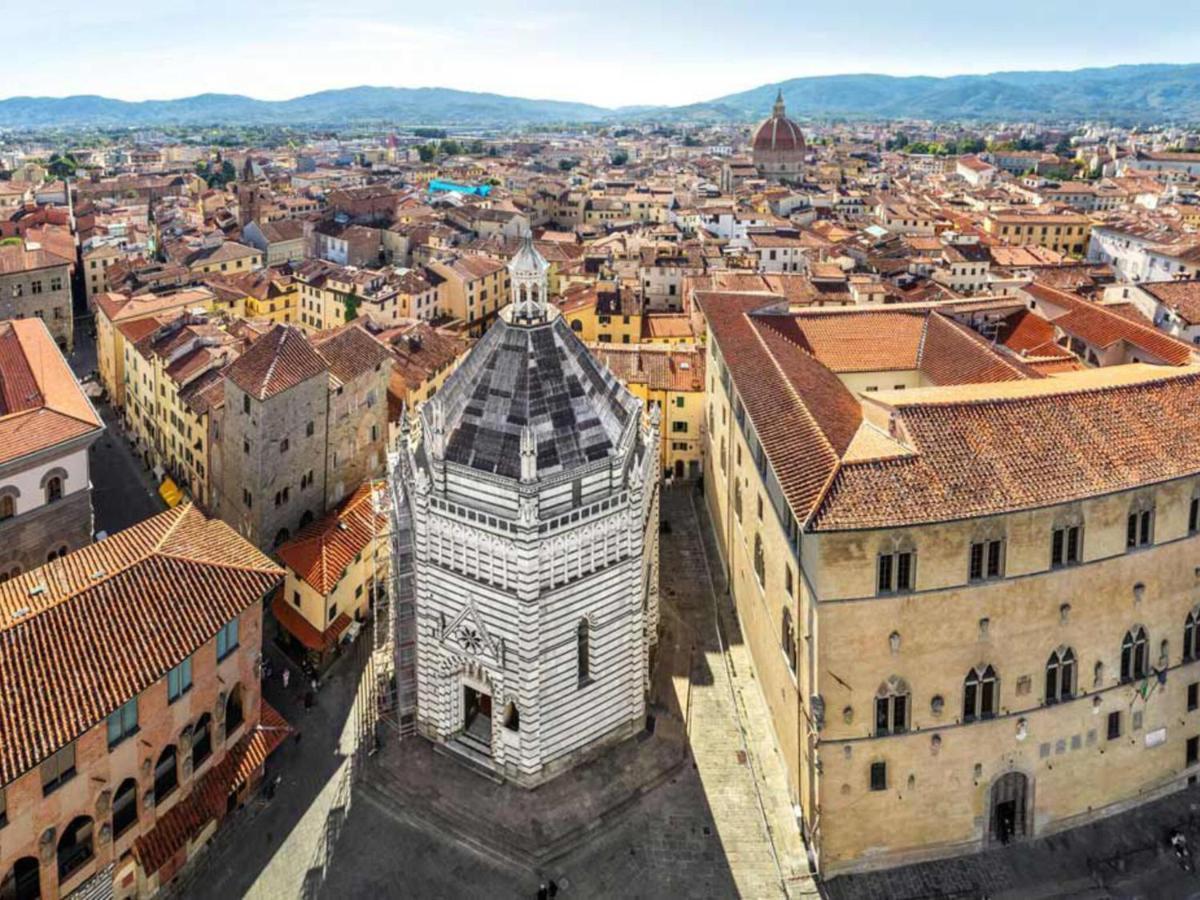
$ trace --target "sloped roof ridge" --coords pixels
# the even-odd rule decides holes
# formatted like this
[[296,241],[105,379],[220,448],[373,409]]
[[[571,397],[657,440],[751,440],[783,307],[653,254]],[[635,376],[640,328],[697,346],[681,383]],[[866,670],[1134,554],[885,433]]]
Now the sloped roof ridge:
[[910,392],[911,400],[897,400],[888,404],[897,409],[909,409],[936,406],[941,408],[986,406],[992,404],[1008,404],[1015,405],[1067,396],[1080,396],[1141,390],[1170,382],[1200,382],[1200,371],[1178,372],[1175,367],[1163,366],[1164,372],[1162,376],[1129,383],[1074,386],[1063,377],[1036,379],[1041,383],[1061,385],[1060,389],[1021,396],[1003,396],[968,398],[939,402],[933,402],[921,398],[918,391]]
[[[835,448],[824,429],[816,419],[775,355],[759,329],[753,328],[753,332],[772,362],[793,398],[799,406],[803,416],[807,419],[818,434],[826,449],[833,459],[833,464],[824,484],[819,489],[809,509],[804,512],[801,522],[807,522],[820,507],[825,494],[836,477],[838,469],[841,464],[841,455]],[[773,333],[779,338],[820,365],[820,360],[786,337],[772,328]],[[753,417],[747,408],[747,415]]]

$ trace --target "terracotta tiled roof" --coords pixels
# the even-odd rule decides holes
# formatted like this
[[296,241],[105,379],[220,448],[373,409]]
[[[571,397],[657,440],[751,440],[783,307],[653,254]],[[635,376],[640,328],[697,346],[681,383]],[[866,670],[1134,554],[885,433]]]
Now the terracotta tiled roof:
[[488,276],[503,270],[505,266],[504,262],[487,257],[476,255],[459,257],[448,267],[466,280],[470,280]]
[[0,247],[0,275],[6,275],[15,273],[69,265],[71,260],[64,259],[56,254],[44,249],[28,250],[24,246],[10,245]]
[[1015,353],[1028,356],[1062,356],[1073,358],[1071,353],[1055,343],[1056,331],[1049,321],[1030,310],[1023,309],[1004,319],[998,334],[998,341]]
[[368,545],[374,537],[384,533],[387,523],[386,517],[374,510],[373,491],[380,485],[367,483],[360,486],[341,507],[309,525],[278,549],[278,557],[299,577],[323,595],[330,593],[344,574],[347,567]]
[[460,335],[455,335],[436,329],[424,322],[413,322],[407,325],[384,330],[375,337],[389,348],[392,356],[392,368],[388,392],[402,399],[406,391],[418,389],[432,377],[457,361],[469,348],[470,342]]
[[153,828],[134,842],[133,853],[143,871],[149,874],[155,873],[180,850],[197,837],[210,821],[223,819],[229,795],[241,789],[254,775],[270,755],[293,730],[282,716],[263,700],[259,724],[242,737],[217,764],[202,776],[189,793],[156,822]]
[[103,424],[80,388],[66,362],[40,318],[0,322],[0,464],[73,439],[101,432]]
[[806,310],[789,315],[761,316],[758,321],[774,329],[817,358],[824,366],[837,373],[919,370],[934,384],[955,384],[1029,377],[1032,373],[990,348],[978,334],[938,313],[927,310],[898,311],[848,308],[839,310]]
[[642,321],[644,334],[649,338],[693,338],[690,317],[686,314],[662,313],[646,314]]
[[325,360],[331,373],[339,382],[346,383],[373,369],[378,369],[390,356],[383,344],[365,331],[361,323],[351,322],[331,332],[325,332],[313,338],[312,345],[321,358]]
[[1140,289],[1176,313],[1188,324],[1200,324],[1200,280],[1184,280],[1167,282],[1145,282],[1138,285]]
[[703,391],[705,376],[705,354],[699,350],[648,344],[638,345],[616,345],[609,343],[588,344],[590,351],[598,358],[625,384],[646,384],[650,389],[682,392]]
[[1056,327],[1095,346],[1103,348],[1122,341],[1169,365],[1185,365],[1192,361],[1194,348],[1159,331],[1149,324],[1141,324],[1076,295],[1034,282],[1024,287],[1025,293],[1052,306],[1065,310],[1062,314],[1050,318]]
[[96,301],[98,309],[111,321],[118,323],[187,307],[199,307],[206,308],[211,305],[214,296],[210,290],[201,288],[194,288],[163,294],[138,295],[130,297],[120,293],[109,292],[98,295]]
[[919,368],[926,316],[922,313],[861,311],[843,315],[835,314],[780,316],[763,317],[763,323],[775,328],[811,354],[833,372],[844,373],[866,371],[912,370]]
[[334,647],[337,641],[349,626],[351,619],[344,613],[339,614],[328,628],[322,631],[313,626],[283,595],[277,595],[272,602],[271,611],[278,623],[307,649],[320,652],[326,651]]
[[1200,473],[1200,450],[1193,436],[1200,427],[1200,369],[1135,365],[1060,374],[1056,378],[967,388],[938,388],[876,394],[871,401],[897,416],[896,428],[913,453],[886,459],[844,462],[812,523],[815,531],[892,527],[997,514],[1052,505]]
[[955,385],[1013,380],[1040,376],[1035,371],[992,350],[979,334],[947,317],[934,313],[928,317],[921,358],[921,371],[936,385]]
[[[756,325],[752,312],[775,299],[764,295],[706,292],[696,297],[737,387],[738,393],[769,459],[784,495],[799,521],[807,520],[837,469],[839,458],[851,441],[862,417],[858,402],[833,373],[775,329]],[[821,422],[813,415],[812,408],[822,411]]]
[[214,636],[221,627],[280,584],[282,571],[228,526],[185,504],[0,585],[0,739],[0,784],[6,784],[96,724],[128,700],[149,687]]
[[278,394],[307,380],[325,375],[328,367],[320,355],[315,351],[302,331],[297,327],[279,324],[253,343],[226,371],[230,380],[244,391],[259,400]]

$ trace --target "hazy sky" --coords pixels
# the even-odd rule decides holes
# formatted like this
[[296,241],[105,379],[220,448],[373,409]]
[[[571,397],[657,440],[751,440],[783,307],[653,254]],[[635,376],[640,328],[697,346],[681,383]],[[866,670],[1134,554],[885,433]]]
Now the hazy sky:
[[945,75],[1022,68],[1063,69],[1134,62],[1200,62],[1200,17],[1189,10],[1194,0],[1090,0],[1014,0],[993,4],[890,0],[839,2],[804,0],[690,0],[592,0],[588,2],[387,0],[124,0],[120,3],[84,4],[59,0],[2,0],[6,49],[0,60],[0,96],[95,93],[124,99],[171,98],[213,90],[278,100],[324,89],[357,85],[436,86],[612,105],[693,102],[796,76],[854,72]]

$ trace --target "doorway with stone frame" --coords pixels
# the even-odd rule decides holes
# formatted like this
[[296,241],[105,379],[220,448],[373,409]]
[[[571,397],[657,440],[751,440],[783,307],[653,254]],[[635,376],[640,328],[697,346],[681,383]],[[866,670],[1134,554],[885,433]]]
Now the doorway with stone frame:
[[490,756],[492,748],[492,698],[490,694],[469,684],[463,684],[463,724],[462,739],[467,745],[480,752]]
[[1024,839],[1029,836],[1028,820],[1029,796],[1029,778],[1024,773],[1013,771],[1004,774],[995,780],[990,789],[990,806],[988,844],[1006,844]]

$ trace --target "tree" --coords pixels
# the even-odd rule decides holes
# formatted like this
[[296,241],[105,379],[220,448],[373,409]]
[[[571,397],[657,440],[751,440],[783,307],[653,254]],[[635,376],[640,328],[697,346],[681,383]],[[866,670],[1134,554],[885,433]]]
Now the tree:
[[564,172],[572,169],[577,164],[577,160],[567,159],[560,159],[558,165],[559,169]]
[[47,167],[48,174],[53,178],[60,179],[73,177],[78,167],[78,163],[72,154],[68,153],[62,154],[56,152],[51,155]]
[[416,147],[421,162],[426,163],[430,162],[433,160],[435,153],[434,148],[429,144],[421,144]]
[[455,156],[463,153],[463,147],[454,138],[441,141],[439,149],[442,154],[449,156]]
[[469,143],[468,152],[472,154],[482,154],[484,151],[484,146],[482,140],[476,139]]
[[623,166],[627,164],[629,160],[629,152],[623,149],[617,149],[611,156],[611,163],[615,166]]
[[694,147],[701,146],[702,142],[695,135],[688,133],[683,140],[683,145],[687,147]]
[[345,321],[349,322],[357,318],[361,301],[353,291],[344,297],[344,315]]
[[960,155],[978,153],[986,149],[986,144],[981,138],[960,138],[949,145],[950,152]]

